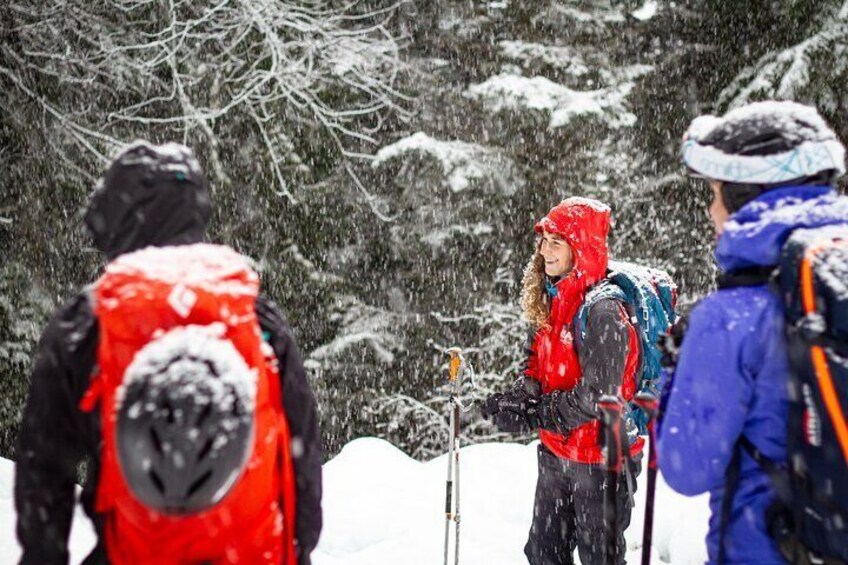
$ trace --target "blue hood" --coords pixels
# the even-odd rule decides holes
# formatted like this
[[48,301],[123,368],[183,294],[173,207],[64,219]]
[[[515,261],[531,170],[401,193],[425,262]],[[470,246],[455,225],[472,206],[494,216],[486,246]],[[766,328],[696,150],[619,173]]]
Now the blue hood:
[[770,190],[747,204],[731,216],[725,225],[723,233],[719,238],[715,254],[719,268],[724,272],[750,267],[777,265],[782,246],[796,228],[811,228],[848,223],[848,198],[841,197],[829,186],[796,186]]

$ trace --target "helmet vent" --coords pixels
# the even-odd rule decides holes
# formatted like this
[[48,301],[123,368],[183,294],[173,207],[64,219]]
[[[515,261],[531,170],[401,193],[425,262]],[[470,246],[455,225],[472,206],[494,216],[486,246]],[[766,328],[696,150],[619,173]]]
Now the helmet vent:
[[212,403],[207,403],[203,408],[197,418],[196,423],[196,427],[200,428],[203,425],[207,418],[211,414],[212,408]]
[[163,408],[166,414],[166,422],[170,425],[174,425],[176,421],[175,415],[175,411],[172,405],[168,399],[165,399]]
[[191,497],[193,495],[209,480],[212,475],[212,471],[209,470],[191,484],[187,493],[187,497]]
[[149,476],[152,482],[159,492],[164,496],[165,494],[165,487],[163,482],[159,475],[155,471],[151,469],[149,472]]
[[197,456],[197,461],[201,461],[208,455],[212,448],[214,442],[214,438],[209,438],[205,443],[203,447]]
[[152,443],[156,452],[162,454],[163,452],[162,443],[158,433],[154,427],[150,427],[150,435]]

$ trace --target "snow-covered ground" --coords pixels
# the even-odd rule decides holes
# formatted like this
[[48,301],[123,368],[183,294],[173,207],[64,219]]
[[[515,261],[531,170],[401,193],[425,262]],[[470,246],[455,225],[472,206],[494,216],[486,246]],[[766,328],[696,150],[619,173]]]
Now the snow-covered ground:
[[[18,562],[20,551],[15,534],[16,521],[12,499],[14,468],[13,462],[6,459],[0,458],[0,565],[11,565]],[[85,515],[81,507],[77,505],[71,531],[71,563],[79,564],[95,544],[95,538],[90,522]]]
[[[401,563],[408,565],[441,563],[443,553],[445,481],[447,466],[445,455],[423,464],[415,461],[387,442],[374,438],[361,438],[349,443],[340,454],[324,466],[325,493],[324,498],[325,526],[319,546],[313,555],[314,565],[377,565]],[[536,442],[527,446],[516,444],[482,444],[462,448],[461,456],[461,564],[508,565],[526,563],[523,548],[531,518],[536,474]],[[706,533],[708,513],[706,497],[686,498],[676,495],[660,480],[658,486],[654,540],[654,560],[680,565],[703,563],[706,557],[703,539]],[[20,552],[14,539],[14,515],[12,503],[12,462],[0,459],[0,564],[15,563]],[[632,522],[628,532],[628,563],[638,563],[640,559],[646,472],[640,476]],[[88,522],[80,511],[72,532],[72,563],[79,563],[93,543],[93,536]]]

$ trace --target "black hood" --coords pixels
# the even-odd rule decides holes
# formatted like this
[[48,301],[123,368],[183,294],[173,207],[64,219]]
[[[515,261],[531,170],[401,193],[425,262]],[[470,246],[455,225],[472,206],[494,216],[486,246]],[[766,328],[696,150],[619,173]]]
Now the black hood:
[[211,215],[212,207],[207,180],[189,148],[178,144],[151,145],[145,142],[135,142],[115,158],[107,170],[101,184],[93,194],[85,216],[85,222],[97,247],[110,260],[122,254],[150,246],[159,246],[188,244],[202,241]]

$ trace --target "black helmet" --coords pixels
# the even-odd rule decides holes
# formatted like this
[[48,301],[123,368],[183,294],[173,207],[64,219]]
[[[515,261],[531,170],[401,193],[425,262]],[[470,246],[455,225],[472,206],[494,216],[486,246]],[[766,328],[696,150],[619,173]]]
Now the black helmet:
[[684,137],[683,160],[693,175],[721,181],[724,204],[732,213],[765,191],[786,186],[801,185],[826,185],[845,172],[845,148],[814,107],[791,102],[769,101],[749,104],[731,111],[720,118],[710,115],[698,117],[691,124]]
[[231,342],[212,335],[211,326],[187,326],[174,329],[150,343],[138,352],[127,370],[117,397],[117,454],[122,474],[131,492],[144,504],[162,513],[183,515],[203,511],[222,500],[239,476],[251,451],[254,429],[255,377]]

